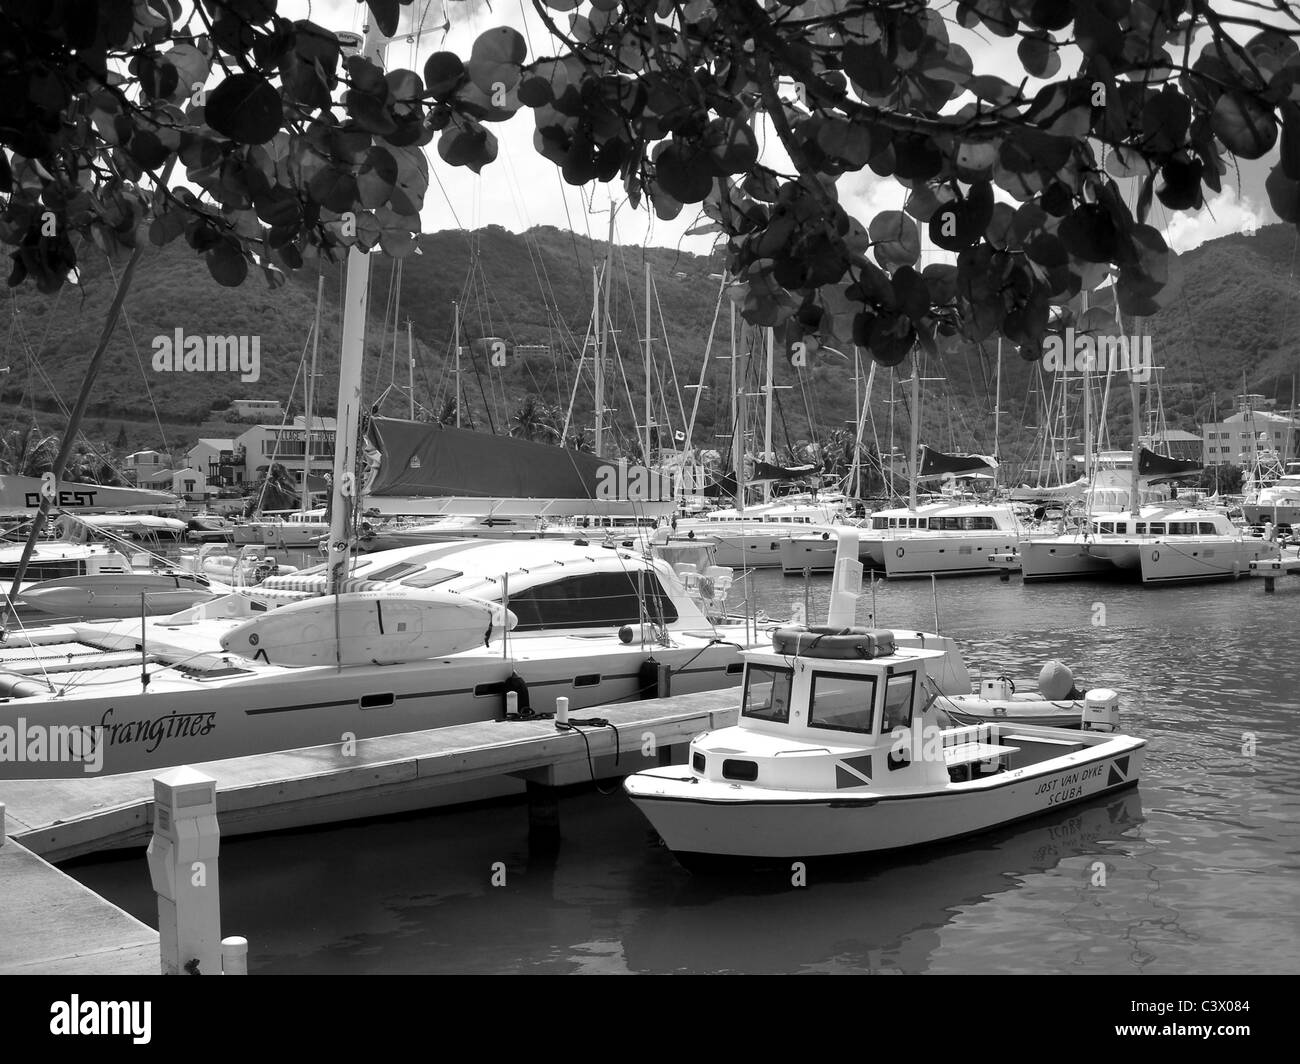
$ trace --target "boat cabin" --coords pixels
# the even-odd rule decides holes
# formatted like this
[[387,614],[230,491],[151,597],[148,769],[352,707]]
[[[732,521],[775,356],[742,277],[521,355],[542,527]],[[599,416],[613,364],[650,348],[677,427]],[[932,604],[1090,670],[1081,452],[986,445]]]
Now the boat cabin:
[[[945,655],[938,650],[894,646],[891,633],[864,634],[861,645],[874,656],[865,659],[853,653],[852,636],[822,637],[804,631],[795,652],[747,651],[739,731],[744,731],[743,752],[735,746],[736,728],[701,735],[691,746],[691,768],[708,779],[801,790],[833,791],[859,788],[944,785],[950,781],[949,765],[954,758],[946,750],[932,703],[933,686],[928,680],[927,667]],[[1003,756],[1005,749],[992,747],[975,751],[983,758]]]

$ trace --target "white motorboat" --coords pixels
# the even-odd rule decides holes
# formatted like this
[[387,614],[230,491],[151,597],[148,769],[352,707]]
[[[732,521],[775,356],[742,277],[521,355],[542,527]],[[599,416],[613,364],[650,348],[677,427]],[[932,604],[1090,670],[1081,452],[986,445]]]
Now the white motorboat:
[[[1116,733],[1115,699],[1109,691],[1090,693],[1082,732],[1018,723],[945,727],[929,692],[928,668],[940,652],[898,646],[889,632],[848,631],[835,636],[788,628],[775,633],[773,649],[747,651],[740,724],[701,735],[691,743],[688,764],[639,771],[624,782],[625,791],[677,857],[688,866],[720,859],[794,860],[871,853],[940,842],[989,830],[1137,784],[1146,741]],[[871,646],[871,658],[860,657],[862,644]]]

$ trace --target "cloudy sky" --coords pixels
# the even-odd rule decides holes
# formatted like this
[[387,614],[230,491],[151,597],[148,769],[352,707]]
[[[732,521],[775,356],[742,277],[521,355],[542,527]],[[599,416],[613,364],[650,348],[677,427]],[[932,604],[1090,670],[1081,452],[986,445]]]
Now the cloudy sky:
[[[534,126],[531,111],[525,107],[511,122],[490,125],[499,142],[499,157],[477,176],[465,168],[448,167],[437,155],[436,140],[427,147],[432,176],[423,216],[426,231],[497,224],[516,232],[544,223],[603,239],[609,225],[610,194],[619,205],[623,198],[619,184],[580,189],[564,184],[557,167],[540,157],[531,144]],[[529,41],[529,57],[552,54],[546,32],[524,0],[463,0],[415,0],[404,12],[399,36],[388,45],[387,65],[420,71],[431,52],[446,49],[467,56],[475,36],[505,23],[521,30]],[[1262,184],[1277,154],[1273,155],[1225,174],[1223,194],[1212,197],[1201,211],[1166,213],[1157,200],[1150,219],[1180,252],[1216,237],[1276,222]],[[659,221],[648,211],[618,205],[615,216],[616,238],[621,243],[679,247],[707,254],[713,237],[685,235],[701,219],[689,206],[672,222]],[[840,195],[850,213],[867,223],[879,210],[900,208],[906,192],[897,185],[866,170],[841,178]],[[334,30],[361,30],[366,8],[352,0],[282,0],[278,11],[288,18],[307,18]],[[971,52],[977,72],[1004,72],[1019,66],[1014,43],[953,28],[951,35]],[[417,39],[407,35],[412,24],[427,31]],[[1073,65],[1070,56],[1063,55],[1065,70]]]

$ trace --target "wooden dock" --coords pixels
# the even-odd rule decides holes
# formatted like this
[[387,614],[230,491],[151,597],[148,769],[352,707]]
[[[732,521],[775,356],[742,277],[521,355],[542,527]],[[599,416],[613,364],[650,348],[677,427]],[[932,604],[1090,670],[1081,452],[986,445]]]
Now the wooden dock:
[[10,838],[0,845],[0,974],[65,975],[157,975],[160,970],[158,933],[98,895]]
[[[596,725],[560,732],[552,719],[480,722],[356,741],[351,748],[337,744],[193,765],[216,779],[219,823],[223,836],[323,823],[449,803],[437,790],[454,787],[462,800],[523,791],[524,782],[559,787],[590,778],[588,758],[598,762],[599,775],[624,774],[669,761],[671,748],[680,747],[701,731],[732,725],[738,719],[740,691],[731,689],[577,710],[573,720],[607,719],[617,730]],[[8,833],[33,852],[55,862],[102,850],[147,846],[153,826],[153,771],[112,776],[0,782],[0,800],[8,806]]]
[[1300,575],[1300,554],[1293,556],[1285,556],[1273,559],[1268,558],[1252,560],[1249,564],[1250,575],[1264,577],[1266,593],[1274,593],[1277,578],[1287,575]]

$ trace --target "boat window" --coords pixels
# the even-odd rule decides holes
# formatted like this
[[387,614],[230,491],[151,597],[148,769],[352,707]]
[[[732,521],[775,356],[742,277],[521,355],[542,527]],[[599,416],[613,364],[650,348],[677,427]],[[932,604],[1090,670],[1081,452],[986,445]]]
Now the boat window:
[[409,577],[400,581],[404,586],[416,588],[428,588],[447,581],[464,575],[462,571],[440,568],[422,571],[417,575]]
[[379,569],[367,575],[367,580],[393,581],[420,571],[425,567],[421,565],[404,562]]
[[1136,534],[1141,535],[1146,534],[1147,530],[1146,524],[1142,522],[1137,522],[1135,528]]
[[872,528],[875,530],[882,530],[890,528],[890,518],[872,517]]
[[876,677],[868,675],[816,673],[813,679],[809,716],[809,727],[870,733],[873,715]]
[[1201,522],[1199,525],[1199,532],[1203,535],[1211,535],[1218,534],[1215,524],[1211,522]]
[[1113,522],[1101,522],[1096,530],[1102,533],[1113,533],[1115,530],[1115,526]]
[[1153,535],[1162,535],[1166,534],[1166,528],[1165,523],[1161,522],[1159,523],[1151,523],[1149,526],[1149,533]]
[[1127,522],[1116,522],[1114,527],[1117,534],[1127,534],[1128,528]]
[[742,707],[742,716],[781,723],[787,723],[788,719],[793,672],[791,668],[750,664],[746,669],[744,697]]
[[915,684],[915,673],[905,673],[890,677],[887,681],[881,727],[881,734],[890,734],[897,728],[910,728],[912,720],[913,695]]
[[638,590],[643,581],[647,590],[645,612],[654,623],[672,624],[679,618],[673,600],[664,592],[656,575],[637,570],[581,574],[538,585],[510,596],[508,606],[518,619],[516,632],[566,628],[587,628],[641,623],[643,612]]

